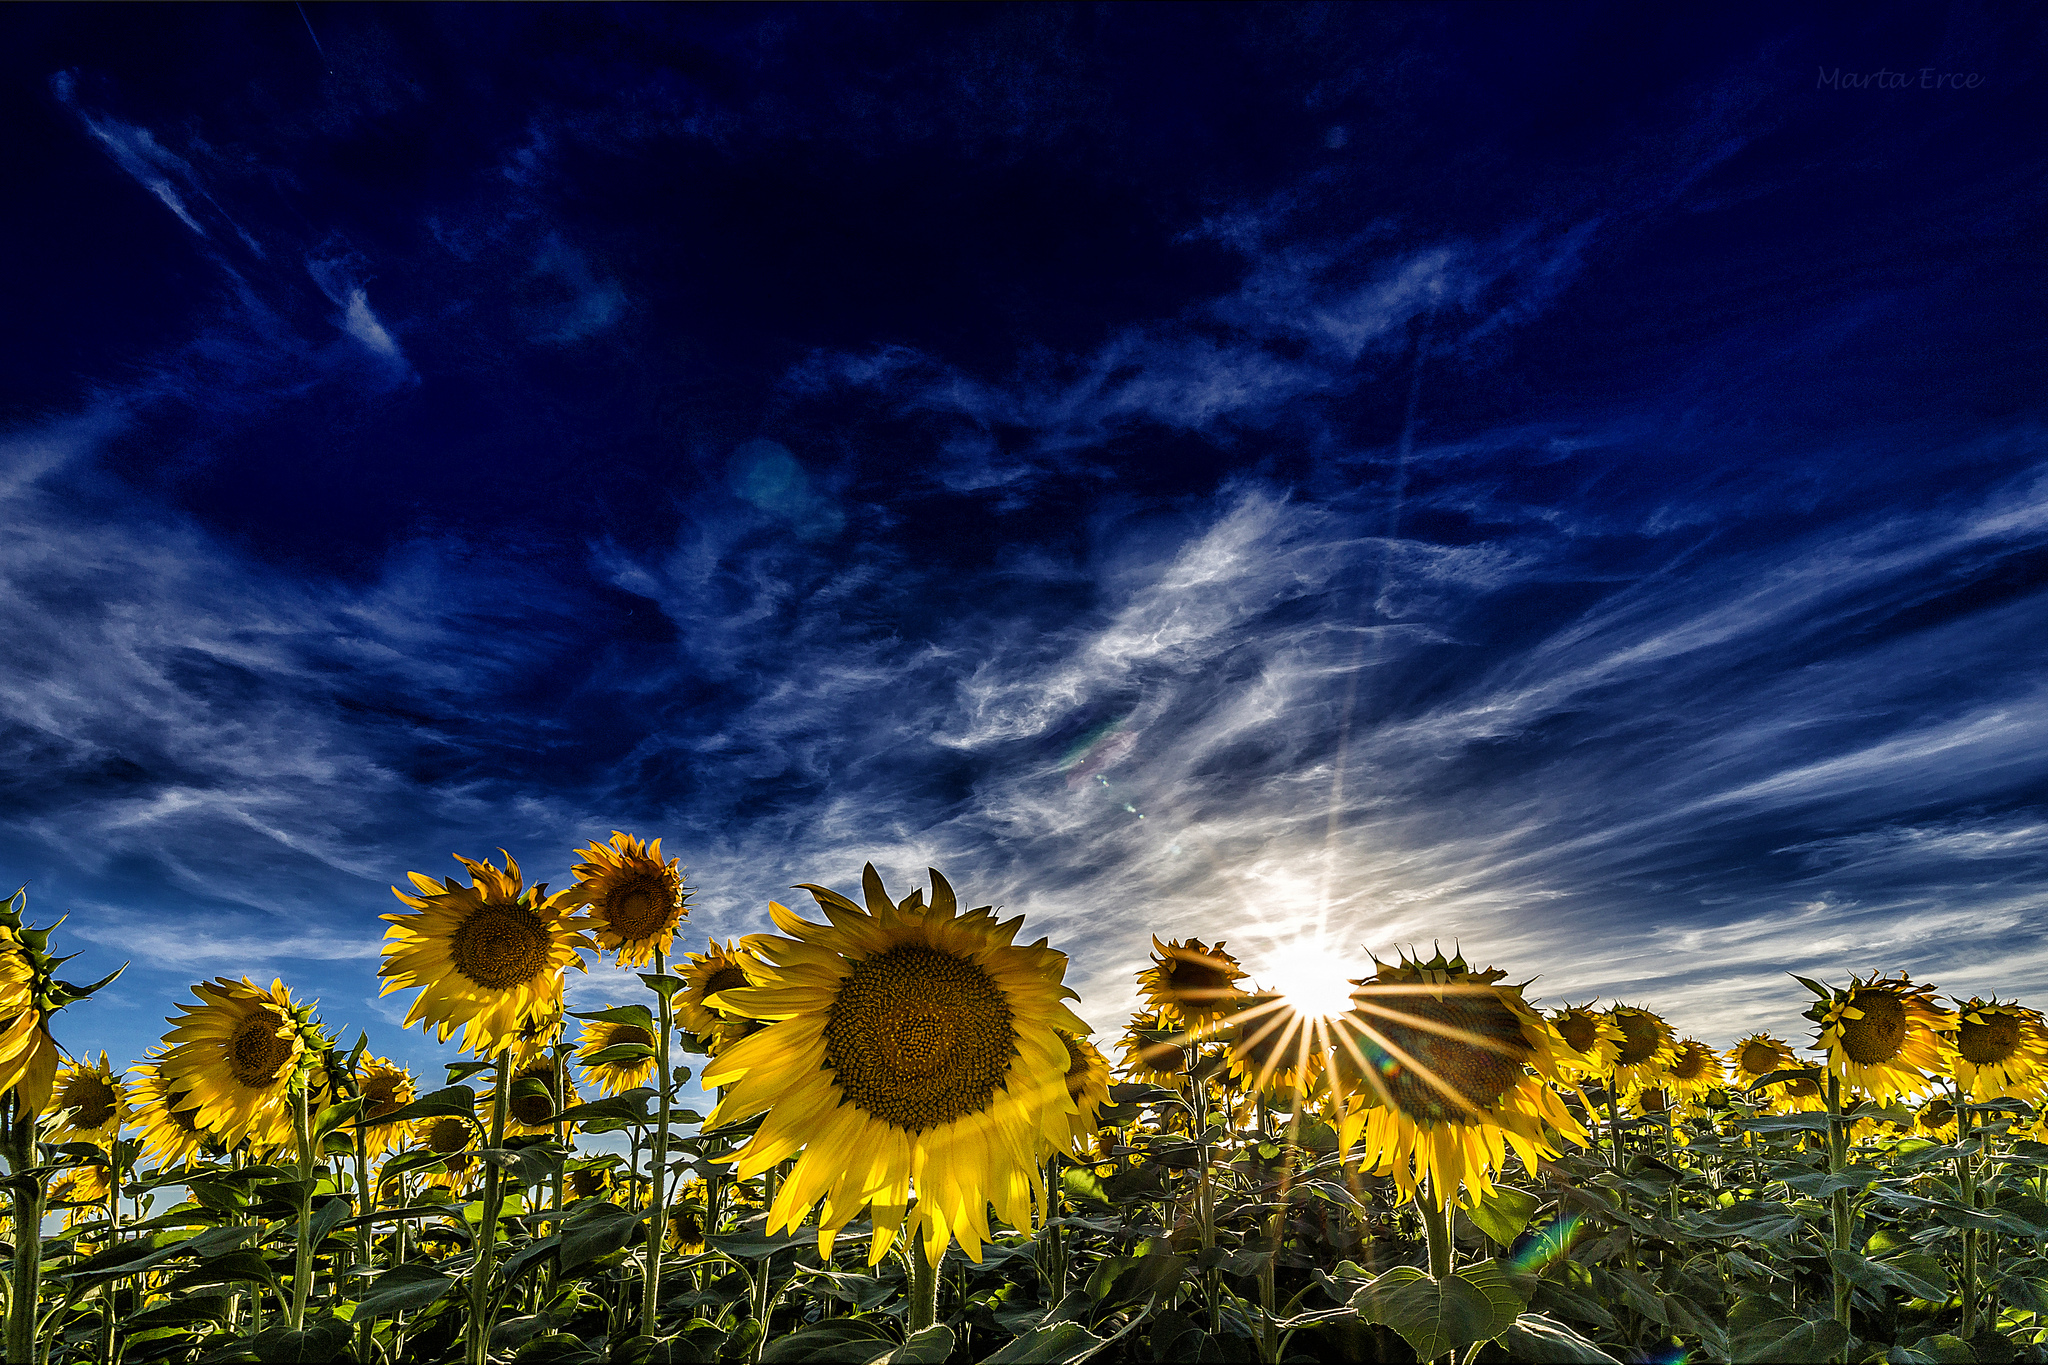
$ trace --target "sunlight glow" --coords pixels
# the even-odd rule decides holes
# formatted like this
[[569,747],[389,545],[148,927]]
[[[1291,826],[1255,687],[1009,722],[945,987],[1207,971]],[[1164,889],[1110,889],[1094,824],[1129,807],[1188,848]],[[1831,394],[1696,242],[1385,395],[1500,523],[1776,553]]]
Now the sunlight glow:
[[1282,994],[1300,1014],[1313,1018],[1335,1017],[1351,1008],[1352,985],[1349,978],[1356,970],[1336,947],[1305,939],[1276,949],[1259,975],[1260,985]]

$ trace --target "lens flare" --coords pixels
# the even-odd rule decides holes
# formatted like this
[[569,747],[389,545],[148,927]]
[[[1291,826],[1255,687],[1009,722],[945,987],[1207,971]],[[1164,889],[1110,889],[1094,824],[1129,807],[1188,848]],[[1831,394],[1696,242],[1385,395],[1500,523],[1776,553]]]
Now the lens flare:
[[1257,979],[1266,989],[1280,994],[1295,1011],[1310,1018],[1335,1018],[1351,1008],[1351,977],[1357,971],[1332,947],[1305,940],[1283,946],[1272,954]]

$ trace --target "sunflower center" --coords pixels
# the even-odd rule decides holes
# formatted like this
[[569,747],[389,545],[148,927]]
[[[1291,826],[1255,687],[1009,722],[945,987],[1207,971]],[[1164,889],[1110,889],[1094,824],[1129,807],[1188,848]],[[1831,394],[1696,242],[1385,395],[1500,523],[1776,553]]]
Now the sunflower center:
[[1907,1018],[1905,1006],[1895,997],[1886,993],[1860,993],[1852,1002],[1862,1013],[1862,1018],[1842,1020],[1842,1048],[1852,1061],[1865,1066],[1885,1063],[1897,1057],[1905,1040]]
[[[520,1123],[530,1128],[545,1125],[555,1112],[551,1095],[547,1093],[534,1094],[530,1091],[524,1094],[515,1093],[510,1103],[508,1112]],[[555,1078],[552,1068],[528,1069],[517,1074],[515,1080],[532,1080],[551,1092]]]
[[527,983],[545,972],[551,956],[549,935],[539,916],[523,905],[490,902],[467,916],[454,932],[450,952],[456,970],[473,983],[488,990],[503,990]]
[[278,1017],[265,1008],[252,1013],[237,1024],[228,1044],[228,1067],[235,1081],[246,1088],[265,1088],[274,1083],[279,1073],[294,1057],[293,1039],[288,1025],[281,1029]]
[[368,1077],[362,1084],[362,1092],[367,1101],[364,1116],[365,1120],[373,1122],[398,1111],[407,1102],[404,1096],[404,1076],[389,1072],[379,1072]]
[[425,1143],[428,1149],[438,1154],[446,1155],[461,1151],[468,1144],[470,1137],[469,1125],[458,1117],[447,1116],[434,1119],[425,1131]]
[[672,878],[666,874],[642,873],[611,891],[606,897],[603,908],[607,927],[626,940],[641,940],[653,938],[669,927],[675,918],[675,900],[671,886]]
[[1979,1016],[1986,1021],[1978,1025],[1967,1021],[1960,1022],[1957,1047],[1964,1059],[1977,1066],[1993,1065],[2010,1059],[2019,1049],[2022,1040],[2018,1019],[2001,1013],[1985,1013]]
[[[1450,994],[1441,1000],[1425,994],[1382,993],[1368,989],[1354,998],[1373,1001],[1392,1014],[1361,1011],[1347,1017],[1358,1032],[1361,1051],[1395,1106],[1411,1118],[1423,1122],[1458,1121],[1498,1103],[1524,1077],[1523,1061],[1532,1053],[1515,1014],[1496,994]],[[1453,1032],[1477,1036],[1493,1046],[1483,1046],[1449,1035]],[[1339,1057],[1349,1052],[1340,1044]]]
[[1638,1101],[1641,1111],[1646,1114],[1662,1114],[1668,1107],[1668,1099],[1662,1088],[1652,1088],[1642,1092]]
[[1923,1108],[1919,1116],[1919,1121],[1922,1126],[1931,1130],[1942,1128],[1954,1120],[1955,1112],[1952,1102],[1938,1098]]
[[708,978],[704,990],[706,998],[728,989],[742,988],[748,985],[747,977],[742,969],[732,966],[726,966],[719,969]]
[[1152,1041],[1140,1043],[1137,1054],[1140,1065],[1154,1074],[1167,1075],[1178,1075],[1187,1069],[1187,1057],[1184,1049],[1170,1042]]
[[604,1187],[604,1176],[602,1168],[583,1168],[570,1173],[570,1183],[573,1194],[578,1198],[592,1197],[602,1192]]
[[1642,1063],[1656,1053],[1661,1040],[1656,1024],[1647,1013],[1637,1010],[1616,1011],[1612,1017],[1624,1035],[1617,1059],[1617,1065],[1626,1066]]
[[1557,1022],[1558,1031],[1566,1043],[1576,1052],[1583,1054],[1591,1053],[1597,1044],[1599,1034],[1596,1020],[1584,1014],[1572,1014]]
[[1761,1042],[1751,1042],[1744,1047],[1739,1060],[1744,1071],[1754,1077],[1770,1074],[1777,1069],[1779,1055],[1775,1049]]
[[1783,1083],[1786,1095],[1801,1099],[1817,1098],[1820,1094],[1820,1088],[1817,1082],[1807,1077],[1797,1077]]
[[72,1125],[81,1129],[97,1129],[113,1117],[118,1097],[112,1086],[95,1074],[85,1073],[74,1077],[64,1091],[59,1101],[60,1107],[75,1110]]
[[918,945],[902,945],[854,964],[832,1004],[824,1032],[826,1062],[843,1094],[863,1112],[915,1134],[988,1109],[1016,1054],[1013,1016],[1002,990],[984,968],[967,959]]
[[636,1025],[616,1025],[606,1039],[606,1046],[638,1044],[651,1046],[655,1040],[648,1031]]
[[1706,1071],[1709,1053],[1705,1047],[1697,1043],[1687,1043],[1671,1066],[1671,1074],[1676,1080],[1689,1081],[1699,1079]]

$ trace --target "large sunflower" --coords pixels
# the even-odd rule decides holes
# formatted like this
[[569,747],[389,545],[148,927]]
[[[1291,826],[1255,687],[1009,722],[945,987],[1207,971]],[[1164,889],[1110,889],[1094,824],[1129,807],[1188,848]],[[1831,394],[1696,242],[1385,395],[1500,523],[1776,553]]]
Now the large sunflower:
[[577,1057],[584,1076],[606,1096],[614,1096],[643,1085],[652,1077],[658,1058],[651,1052],[644,1057],[591,1064],[589,1059],[614,1046],[627,1045],[654,1046],[653,1022],[650,1017],[645,1023],[623,1020],[593,1020],[584,1023],[578,1041]]
[[1440,951],[1427,963],[1403,957],[1355,985],[1352,1010],[1337,1019],[1331,1079],[1344,1104],[1338,1129],[1343,1148],[1357,1148],[1361,1169],[1389,1177],[1411,1197],[1426,1180],[1431,1198],[1448,1208],[1463,1186],[1474,1199],[1485,1194],[1511,1146],[1529,1170],[1560,1154],[1553,1135],[1584,1145],[1587,1136],[1551,1086],[1564,1083],[1556,1058],[1563,1045],[1552,1026],[1522,1000],[1523,987],[1499,985],[1504,970],[1471,971],[1461,955],[1446,960]]
[[266,991],[245,978],[237,982],[223,977],[191,988],[201,1003],[179,1005],[184,1017],[173,1019],[160,1069],[167,1089],[185,1094],[195,1108],[197,1125],[215,1132],[230,1149],[246,1137],[259,1146],[284,1146],[294,1140],[291,1097],[295,1087],[311,1084],[310,1067],[322,1043],[311,1021],[311,1007],[298,1005],[280,979]]
[[160,1168],[190,1162],[202,1154],[211,1136],[199,1123],[194,1103],[186,1093],[171,1088],[163,1078],[160,1055],[153,1058],[130,1069],[137,1077],[131,1088],[136,1103],[133,1122],[140,1133],[143,1153]]
[[950,885],[934,869],[930,907],[918,891],[894,903],[871,863],[863,872],[866,909],[823,887],[806,885],[829,922],[813,925],[777,903],[769,911],[785,937],[762,936],[749,942],[763,959],[752,986],[722,992],[724,1006],[771,1025],[732,1046],[705,1068],[704,1084],[731,1087],[708,1122],[714,1127],[765,1112],[761,1128],[732,1159],[742,1180],[801,1153],[774,1202],[766,1230],[794,1228],[819,1201],[820,1255],[828,1255],[836,1231],[871,1206],[874,1226],[870,1264],[884,1257],[916,1191],[906,1235],[922,1235],[934,1266],[953,1237],[977,1263],[989,1234],[988,1207],[1014,1228],[1028,1228],[1044,1194],[1040,1152],[1071,1149],[1074,1104],[1065,1081],[1070,1054],[1058,1035],[1090,1032],[1064,1003],[1066,957],[1043,944],[1013,945],[1022,917],[999,922],[987,906],[962,914]]
[[1069,1096],[1077,1110],[1069,1119],[1070,1131],[1076,1140],[1093,1136],[1098,1130],[1097,1116],[1101,1108],[1107,1104],[1111,1073],[1108,1061],[1088,1038],[1056,1029],[1061,1042],[1067,1047],[1069,1061],[1066,1073],[1066,1085]]
[[1892,977],[1852,978],[1849,987],[1835,990],[1806,1013],[1818,1026],[1814,1048],[1825,1052],[1828,1073],[1840,1077],[1846,1089],[1884,1104],[1901,1097],[1923,1094],[1934,1085],[1934,1077],[1948,1072],[1956,1016],[1934,1003],[1932,985],[1915,985],[1903,971]]
[[707,941],[705,953],[686,953],[678,964],[678,972],[686,985],[672,997],[677,1025],[702,1039],[716,1036],[721,1024],[731,1017],[709,1003],[712,997],[726,990],[749,985],[746,963],[759,961],[746,948],[728,941],[723,945],[714,939]]
[[63,1119],[43,1140],[53,1143],[86,1142],[110,1150],[132,1114],[125,1087],[113,1071],[103,1050],[96,1066],[80,1059],[56,1074],[49,1112],[54,1116],[62,1113]]
[[1590,1002],[1581,1006],[1566,1006],[1551,1013],[1548,1019],[1565,1046],[1557,1051],[1560,1072],[1569,1077],[1605,1080],[1612,1075],[1625,1037],[1608,1013],[1594,1010]]
[[362,1122],[366,1156],[373,1161],[403,1143],[408,1135],[405,1124],[391,1122],[389,1116],[398,1112],[417,1097],[416,1081],[408,1069],[386,1058],[370,1056],[358,1063],[355,1077],[359,1092],[365,1100]]
[[1710,1045],[1696,1038],[1687,1038],[1677,1044],[1674,1057],[1663,1079],[1664,1087],[1687,1099],[1695,1099],[1724,1084],[1724,1077],[1719,1056]]
[[572,904],[589,906],[589,920],[600,950],[616,953],[622,966],[646,964],[657,951],[668,955],[678,923],[688,912],[688,895],[678,858],[662,862],[660,839],[649,843],[615,830],[608,845],[595,843],[578,852],[587,860],[574,868],[578,880],[567,894]]
[[1153,965],[1138,973],[1138,986],[1164,1025],[1178,1025],[1198,1035],[1238,1004],[1244,993],[1234,984],[1247,976],[1221,940],[1212,947],[1197,939],[1161,943],[1155,936]]
[[1958,1003],[1953,1068],[1957,1084],[1968,1097],[1979,1102],[1997,1098],[2036,1099],[2048,1077],[2048,1030],[2039,1011],[2019,1005],[1974,997]]
[[1141,1012],[1133,1014],[1119,1042],[1122,1059],[1120,1069],[1136,1082],[1173,1087],[1185,1082],[1189,1058],[1188,1050],[1180,1044],[1180,1035],[1162,1023],[1156,1013]]
[[592,946],[571,914],[571,892],[546,897],[544,885],[525,890],[518,864],[506,853],[504,870],[455,855],[472,876],[466,888],[452,878],[439,883],[419,873],[407,873],[420,895],[392,889],[397,898],[421,912],[382,916],[394,926],[386,932],[380,976],[385,979],[382,995],[415,986],[422,987],[404,1022],[431,1024],[442,1042],[461,1027],[464,1049],[487,1056],[523,1043],[522,1028],[559,1009],[562,972],[571,965],[585,970],[579,951]]
[[47,957],[28,948],[14,924],[0,924],[0,1095],[19,1085],[21,1102],[27,1109],[39,1111],[47,1104],[59,1061],[58,1049],[47,1027],[47,1018],[37,998],[38,980],[37,962]]
[[1613,1089],[1624,1092],[1661,1083],[1676,1057],[1677,1049],[1675,1034],[1666,1021],[1653,1011],[1642,1007],[1617,1005],[1607,1012],[1610,1021],[1622,1035],[1610,1077]]

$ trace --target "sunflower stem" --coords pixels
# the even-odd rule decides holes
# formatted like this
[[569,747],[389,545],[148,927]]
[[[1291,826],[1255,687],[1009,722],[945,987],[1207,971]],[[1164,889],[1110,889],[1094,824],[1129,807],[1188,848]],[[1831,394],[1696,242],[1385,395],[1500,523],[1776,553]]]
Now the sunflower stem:
[[[358,1112],[355,1122],[354,1163],[357,1189],[358,1212],[366,1221],[360,1224],[354,1265],[367,1269],[374,1266],[375,1223],[371,1220],[376,1210],[376,1188],[370,1183],[367,1152],[366,1109]],[[365,1314],[357,1324],[358,1357],[365,1360],[371,1357],[374,1333],[374,1315]],[[362,1291],[362,1286],[358,1286],[357,1297]]]
[[[1978,1292],[1978,1250],[1976,1229],[1966,1228],[1963,1235],[1962,1258],[1961,1308],[1962,1312],[1960,1335],[1967,1342],[1975,1335]],[[1954,1160],[1963,1207],[1975,1211],[1976,1193],[1974,1161],[1966,1146],[1971,1136],[1972,1120],[1964,1094],[1958,1089],[1954,1103],[1957,1120],[1957,1144],[1960,1152]]]
[[[486,1162],[482,1216],[479,1224],[470,1289],[470,1319],[465,1345],[466,1365],[485,1365],[496,1303],[492,1292],[497,1224],[502,1198],[500,1169],[495,1162]],[[502,1053],[497,1057],[490,1140],[492,1149],[502,1148],[513,1070],[509,1053]]]
[[[670,1035],[673,1029],[671,995],[665,990],[658,990],[659,1027],[655,1044],[659,1100],[659,1110],[650,1169],[651,1208],[639,1333],[650,1337],[656,1334],[660,1274],[666,1227],[666,1182],[673,1079],[670,1069]],[[652,953],[655,977],[666,976],[665,953],[657,946]]]
[[288,1320],[291,1331],[302,1330],[305,1310],[310,1292],[313,1272],[313,1247],[311,1243],[311,1213],[314,1157],[307,1088],[303,1081],[295,1086],[293,1096],[295,1134],[299,1157],[298,1222],[292,1291]]
[[[1829,1122],[1828,1155],[1830,1173],[1839,1173],[1845,1166],[1847,1132],[1842,1113],[1840,1076],[1829,1073],[1827,1096]],[[1833,1224],[1833,1248],[1846,1253],[1852,1249],[1852,1223],[1847,1189],[1837,1189],[1832,1193],[1830,1210]],[[1851,1283],[1840,1266],[1832,1267],[1834,1319],[1847,1331],[1850,1327],[1851,1305]]]
[[[107,1246],[118,1245],[120,1220],[120,1202],[124,1168],[121,1143],[117,1135],[112,1143],[108,1203],[108,1221]],[[116,1283],[111,1281],[102,1287],[102,1311],[100,1360],[109,1364],[115,1360]]]
[[1061,1188],[1058,1156],[1054,1155],[1047,1160],[1046,1173],[1047,1212],[1046,1229],[1046,1262],[1045,1271],[1049,1306],[1057,1306],[1065,1295],[1066,1275],[1065,1251],[1062,1228],[1059,1221],[1061,1214]]
[[13,1179],[14,1252],[7,1324],[7,1360],[34,1361],[41,1265],[41,1229],[45,1198],[42,1177],[23,1174],[35,1166],[39,1118],[32,1108],[21,1103],[18,1087],[10,1093],[14,1114],[8,1126],[6,1154]]
[[1414,1202],[1423,1222],[1431,1276],[1438,1281],[1446,1280],[1452,1274],[1454,1248],[1443,1206],[1437,1201],[1433,1181],[1426,1181],[1417,1186]]
[[910,1296],[905,1332],[906,1336],[934,1325],[937,1311],[937,1271],[926,1251],[925,1239],[921,1229],[913,1228],[910,1238]]

